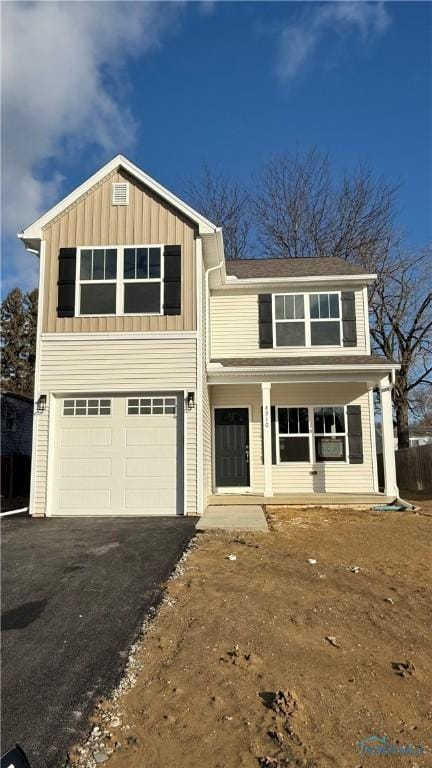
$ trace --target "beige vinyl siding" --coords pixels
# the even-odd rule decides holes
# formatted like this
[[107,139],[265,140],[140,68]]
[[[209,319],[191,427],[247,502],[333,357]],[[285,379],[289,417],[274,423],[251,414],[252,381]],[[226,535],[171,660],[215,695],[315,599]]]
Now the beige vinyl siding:
[[196,514],[197,510],[197,425],[196,406],[194,408],[185,412],[186,432],[186,482],[187,486],[186,491],[186,514]]
[[33,447],[33,452],[32,459],[35,463],[34,474],[34,487],[32,508],[29,512],[33,515],[44,515],[46,506],[46,490],[48,457],[48,443],[49,431],[48,427],[49,421],[49,410],[50,404],[48,399],[46,410],[42,413],[37,413],[33,416],[37,421],[37,427],[35,444]]
[[[271,356],[272,349],[259,349],[258,294],[254,292],[221,291],[212,292],[211,299],[211,342],[212,358],[265,357]],[[362,289],[356,289],[355,294],[355,301],[357,328],[357,346],[349,348],[320,346],[310,348],[302,347],[291,348],[275,347],[278,357],[307,356],[333,354],[347,354],[347,348],[350,354],[367,354],[365,332],[363,294]],[[302,292],[301,288],[291,292]],[[321,289],[324,293],[330,289]],[[277,292],[284,292],[282,288]]]
[[[43,332],[76,332],[196,330],[195,256],[194,225],[147,188],[121,170],[113,172],[42,229],[46,244]],[[134,244],[169,244],[182,245],[182,314],[177,316],[127,316],[58,318],[56,313],[58,286],[58,255],[60,247],[124,245]],[[112,182],[129,181],[129,204],[125,206],[111,206],[111,194]]]
[[[45,514],[46,504],[48,453],[48,413],[50,394],[98,393],[119,393],[170,390],[196,390],[196,338],[144,339],[135,339],[130,337],[111,339],[103,338],[66,340],[59,335],[46,340],[42,335],[40,349],[40,391],[48,394],[48,409],[43,413],[35,416],[39,421],[35,448],[35,493],[31,514]],[[196,513],[196,408],[186,412],[186,473],[187,477],[186,508],[188,513]]]
[[[362,384],[303,384],[273,384],[271,391],[271,404],[278,406],[305,406],[357,404],[361,405],[363,437],[363,464],[353,464],[338,462],[318,462],[314,464],[304,462],[285,463],[272,466],[273,486],[273,493],[308,492],[370,492],[374,490],[372,455],[371,428],[368,393]],[[256,385],[222,385],[211,387],[211,406],[248,405],[252,407],[251,440],[250,452],[251,460],[251,492],[264,493],[264,476],[262,460],[261,421],[261,387]],[[318,475],[310,474],[317,469]]]
[[207,343],[206,332],[207,302],[205,280],[205,275],[203,271],[202,282],[202,331],[203,336],[202,353],[202,373],[203,377],[202,390],[202,419],[203,439],[202,443],[203,447],[203,505],[206,506],[208,497],[212,491],[212,474],[211,465],[212,455],[211,444],[212,434],[209,387],[207,383],[206,368]]
[[111,339],[105,338],[101,339],[83,340],[77,335],[76,340],[63,340],[59,334],[58,338],[46,340],[42,335],[40,355],[40,390],[55,392],[90,392],[99,390],[118,392],[143,388],[164,389],[187,388],[194,389],[196,385],[196,340],[180,338],[146,340],[130,337]]

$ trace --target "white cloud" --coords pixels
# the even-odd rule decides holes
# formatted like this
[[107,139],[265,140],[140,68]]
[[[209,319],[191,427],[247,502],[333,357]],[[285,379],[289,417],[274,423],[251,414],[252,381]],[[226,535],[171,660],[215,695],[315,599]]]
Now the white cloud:
[[[38,173],[42,165],[78,153],[88,145],[96,146],[106,157],[133,144],[136,132],[134,117],[125,100],[128,84],[124,64],[128,57],[147,53],[160,45],[162,37],[175,26],[179,7],[178,3],[126,2],[67,2],[2,2],[2,100],[3,132],[2,139],[3,233],[10,236],[27,226],[61,195],[62,177],[55,172],[42,182]],[[24,271],[27,259],[16,266],[17,274]]]
[[[284,28],[281,34],[278,62],[278,71],[282,79],[293,79],[316,50],[323,37],[329,33],[345,36],[352,34],[359,34],[363,43],[382,35],[391,23],[391,19],[383,2],[369,2],[365,0],[342,0],[334,2],[327,2],[308,6],[308,11],[296,24],[291,24]],[[310,13],[310,6],[315,9]]]

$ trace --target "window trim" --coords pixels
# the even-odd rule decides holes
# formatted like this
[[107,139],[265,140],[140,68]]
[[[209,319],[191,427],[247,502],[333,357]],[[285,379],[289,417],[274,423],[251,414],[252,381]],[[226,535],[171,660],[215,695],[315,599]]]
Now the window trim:
[[[272,294],[272,323],[273,343],[273,347],[280,348],[290,348],[301,349],[307,346],[308,339],[307,336],[307,312],[306,305],[310,302],[306,301],[306,294],[302,293],[286,293],[282,294],[278,293],[279,294]],[[304,334],[305,340],[305,345],[276,345],[277,338],[276,331],[276,325],[279,323],[303,323],[305,332]],[[298,296],[303,296],[303,303],[304,317],[298,319],[294,318],[289,320],[285,319],[276,319],[276,297],[285,297],[290,296],[294,298]],[[295,308],[295,301],[294,303],[294,310]]]
[[[332,464],[349,464],[349,451],[347,411],[347,405],[323,403],[325,404],[303,405],[305,404],[277,405],[276,408],[275,433],[276,441],[276,465],[283,466],[287,465],[292,466],[301,464],[309,466]],[[310,462],[287,462],[280,459],[279,437],[287,435],[279,432],[279,409],[284,408],[307,408],[308,412],[309,438],[309,444]],[[343,460],[334,460],[328,459],[321,460],[317,459],[316,452],[315,437],[327,437],[330,433],[315,433],[314,424],[314,411],[321,408],[343,408],[345,429],[345,433],[333,433],[337,436],[343,437],[345,444],[345,455]],[[300,433],[296,436],[306,436],[306,433]],[[297,435],[289,435],[294,437]]]
[[[304,464],[308,465],[312,463],[314,456],[312,451],[313,441],[313,437],[311,421],[310,419],[311,415],[309,406],[301,405],[284,405],[280,406],[276,406],[276,465],[297,464]],[[280,437],[304,437],[302,438],[308,437],[309,445],[309,461],[301,462],[283,461],[280,457]],[[294,409],[298,410],[301,408],[306,409],[308,414],[308,432],[291,434],[291,433],[280,432],[279,425],[279,410],[286,409]]]
[[[75,317],[91,318],[98,317],[123,317],[146,316],[162,316],[164,305],[163,285],[164,281],[164,244],[156,243],[146,244],[104,245],[87,245],[77,246],[76,270],[75,283]],[[117,249],[117,276],[115,279],[101,280],[81,280],[80,276],[81,258],[81,252],[84,250],[94,250],[97,249]],[[136,279],[128,278],[124,279],[124,250],[127,248],[159,248],[161,253],[160,268],[160,278],[142,278]],[[124,288],[125,284],[138,283],[149,283],[151,282],[160,283],[160,303],[159,312],[150,312],[124,313]],[[81,284],[116,284],[116,312],[103,314],[81,314]]]
[[[343,347],[342,302],[342,290],[332,290],[312,291],[313,290],[301,293],[297,292],[272,293],[272,321],[273,349],[318,349],[322,348],[333,349],[339,349]],[[275,305],[276,296],[292,296],[298,296],[300,295],[304,297],[304,304],[305,344],[301,346],[297,345],[277,345],[276,332],[276,322],[302,322],[302,320],[276,320]],[[310,297],[313,295],[320,295],[322,294],[330,295],[335,294],[338,296],[339,318],[311,318],[310,307]],[[339,320],[340,344],[327,344],[319,345],[311,343],[311,322],[336,322]]]

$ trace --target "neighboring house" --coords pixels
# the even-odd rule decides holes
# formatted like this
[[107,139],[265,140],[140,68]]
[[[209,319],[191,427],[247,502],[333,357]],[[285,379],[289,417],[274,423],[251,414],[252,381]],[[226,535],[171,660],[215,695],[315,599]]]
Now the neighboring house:
[[324,492],[377,492],[372,388],[381,389],[385,442],[386,493],[397,495],[392,437],[391,378],[396,364],[370,354],[366,287],[375,278],[341,259],[323,258],[225,261],[222,231],[120,155],[116,157],[19,235],[28,249],[40,254],[40,283],[35,396],[39,412],[35,420],[31,504],[32,515],[200,514],[212,494],[231,492],[263,495]]
[[25,396],[4,391],[1,395],[1,494],[5,497],[24,496],[28,495],[30,484],[30,467],[32,448],[33,411],[33,400]]
[[[413,447],[432,443],[432,427],[428,426],[410,426],[409,446]],[[382,453],[383,447],[382,434],[381,425],[376,425],[376,446],[378,454]],[[397,430],[394,428],[394,446],[395,450],[398,450],[398,445]]]

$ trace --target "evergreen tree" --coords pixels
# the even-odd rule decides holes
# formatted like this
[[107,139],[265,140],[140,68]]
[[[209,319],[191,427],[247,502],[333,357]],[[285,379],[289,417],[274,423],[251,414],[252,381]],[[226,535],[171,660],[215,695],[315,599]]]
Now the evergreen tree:
[[33,395],[36,339],[38,294],[37,289],[25,294],[18,288],[14,288],[1,303],[1,377],[2,389],[16,393],[31,396]]

